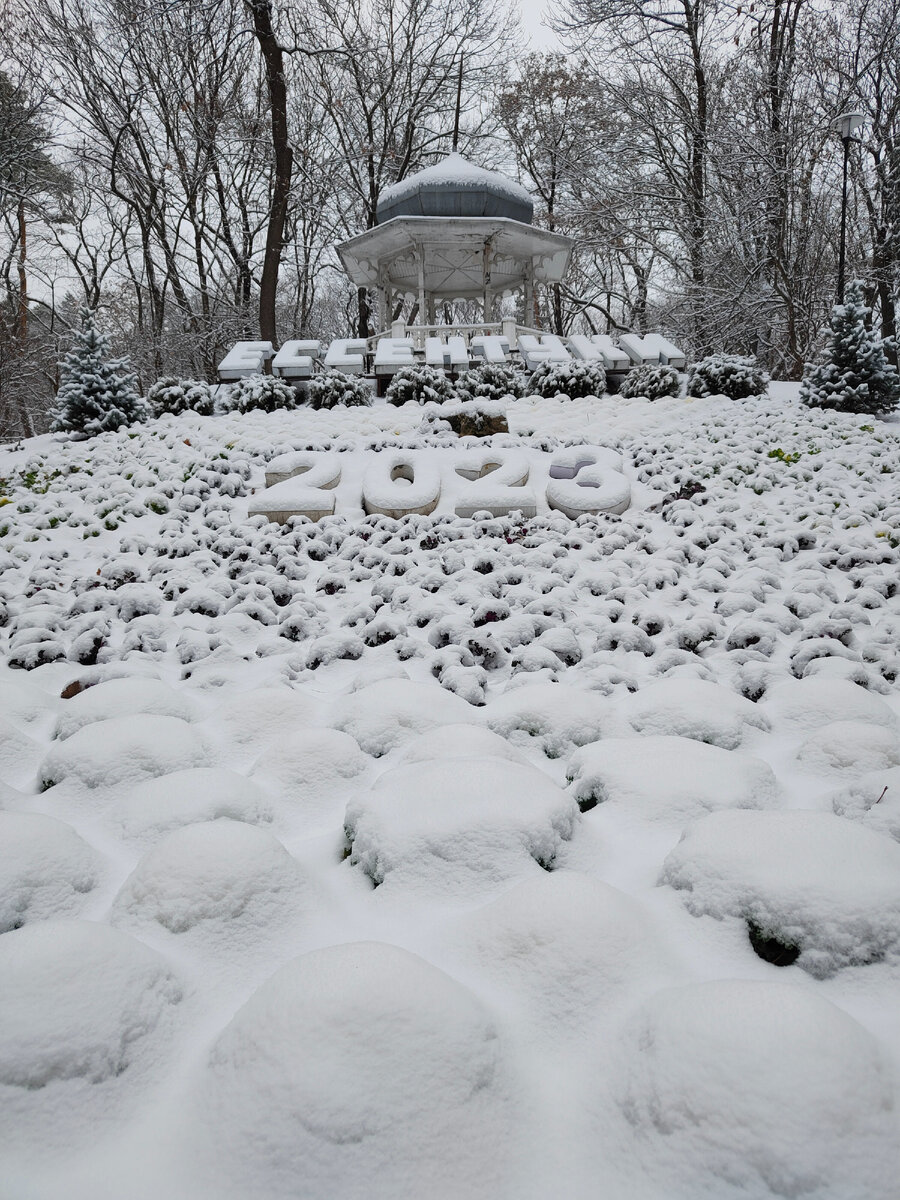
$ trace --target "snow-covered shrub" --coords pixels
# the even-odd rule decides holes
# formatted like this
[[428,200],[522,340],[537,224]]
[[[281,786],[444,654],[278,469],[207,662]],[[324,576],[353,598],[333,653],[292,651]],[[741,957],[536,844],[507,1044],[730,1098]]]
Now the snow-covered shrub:
[[670,396],[678,395],[680,388],[680,377],[675,368],[665,365],[646,364],[632,369],[627,373],[619,389],[621,395],[626,398],[644,397],[650,400]]
[[94,311],[85,307],[81,312],[82,327],[62,365],[63,379],[52,414],[51,430],[79,432],[91,436],[147,419],[149,415],[148,407],[135,391],[135,380],[127,358],[108,358],[110,337],[96,328]]
[[254,375],[240,379],[231,386],[225,405],[226,410],[245,412],[257,409],[272,412],[281,409],[293,409],[296,405],[296,393],[294,387],[283,379],[274,376]]
[[872,311],[865,305],[862,281],[855,281],[847,287],[844,303],[835,305],[832,310],[828,338],[817,363],[806,363],[799,396],[804,404],[854,413],[883,413],[891,411],[900,404],[900,375],[885,355],[885,341],[866,323]]
[[340,405],[347,406],[370,406],[372,402],[372,393],[364,381],[356,376],[350,375],[335,369],[328,369],[314,376],[308,384],[307,395],[309,404],[315,409],[330,409]]
[[498,400],[508,396],[516,398],[524,396],[526,392],[525,379],[522,373],[513,367],[500,364],[485,363],[480,366],[467,372],[458,382],[457,389],[461,400],[483,399]]
[[687,381],[687,392],[689,396],[701,397],[713,395],[723,395],[731,399],[739,399],[762,394],[769,379],[754,357],[723,354],[713,354],[697,362],[690,370]]
[[209,384],[201,380],[183,379],[172,376],[164,376],[151,385],[147,392],[147,400],[155,417],[167,413],[178,414],[188,411],[194,411],[202,415],[212,415],[214,403],[212,394]]
[[421,404],[430,403],[439,403],[454,400],[457,392],[442,370],[425,365],[418,365],[403,367],[393,376],[385,392],[386,399],[389,404],[399,406],[410,401]]
[[551,398],[561,394],[571,399],[602,395],[606,389],[606,374],[602,365],[598,363],[565,362],[561,363],[543,362],[536,367],[530,379],[529,390],[538,396]]

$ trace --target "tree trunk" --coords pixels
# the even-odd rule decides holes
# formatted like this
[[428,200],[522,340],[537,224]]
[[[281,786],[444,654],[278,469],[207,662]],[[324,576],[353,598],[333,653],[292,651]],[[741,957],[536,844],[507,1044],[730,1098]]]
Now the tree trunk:
[[293,156],[288,136],[287,113],[287,95],[282,48],[275,35],[272,18],[273,13],[271,0],[246,0],[253,18],[255,35],[264,62],[270,105],[273,164],[272,187],[259,299],[259,322],[261,339],[277,344],[276,321],[276,294],[290,195],[293,167]]

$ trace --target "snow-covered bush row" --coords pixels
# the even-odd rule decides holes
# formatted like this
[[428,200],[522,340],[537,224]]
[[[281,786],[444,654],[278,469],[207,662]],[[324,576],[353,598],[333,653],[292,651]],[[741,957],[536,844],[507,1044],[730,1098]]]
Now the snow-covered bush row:
[[675,368],[664,365],[649,365],[637,366],[628,372],[619,389],[621,395],[626,398],[645,397],[649,400],[678,395],[681,385],[680,375]]
[[385,393],[388,404],[399,406],[409,402],[418,404],[439,403],[456,400],[457,390],[442,370],[423,365],[417,365],[410,367],[403,367],[392,376]]
[[572,361],[564,363],[555,363],[548,361],[539,364],[533,372],[528,382],[528,391],[543,397],[553,397],[560,394],[571,399],[575,399],[588,396],[602,396],[606,389],[606,374],[602,365],[594,363],[580,363]]
[[209,384],[201,380],[182,379],[174,376],[164,376],[157,380],[148,388],[146,399],[155,418],[167,413],[177,415],[187,411],[193,411],[203,415],[211,415],[214,407],[213,394]]
[[239,380],[230,386],[225,402],[225,408],[230,411],[246,412],[258,409],[269,413],[279,409],[293,409],[297,402],[297,391],[291,383],[278,377],[265,375],[254,375]]
[[716,354],[702,359],[692,366],[688,373],[686,385],[688,395],[700,397],[714,395],[723,395],[736,400],[763,394],[769,378],[754,358],[736,355]]
[[326,410],[343,407],[364,407],[372,405],[372,392],[363,380],[335,369],[329,369],[313,376],[307,386],[306,398],[313,409]]

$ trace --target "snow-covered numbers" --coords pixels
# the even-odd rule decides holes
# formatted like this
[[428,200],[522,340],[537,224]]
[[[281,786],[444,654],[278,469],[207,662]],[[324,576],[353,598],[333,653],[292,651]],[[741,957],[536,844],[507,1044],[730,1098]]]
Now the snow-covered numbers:
[[426,515],[434,511],[441,497],[441,479],[440,472],[433,458],[400,451],[375,456],[365,474],[363,485],[363,507],[368,514],[376,513],[398,518],[412,513]]
[[266,465],[266,489],[253,496],[248,506],[249,516],[263,515],[273,522],[283,523],[293,516],[305,516],[312,520],[342,512],[347,515],[378,514],[399,518],[409,515],[449,514],[469,518],[483,512],[498,517],[519,513],[525,520],[556,510],[573,519],[584,514],[621,513],[630,505],[630,485],[622,473],[621,456],[606,447],[582,446],[552,456],[539,450],[482,449],[473,451],[441,449],[362,451],[343,453],[300,451],[277,456]]
[[266,474],[267,488],[250,502],[249,515],[265,515],[271,521],[283,523],[291,516],[304,516],[316,521],[335,512],[335,497],[334,490],[341,479],[341,467],[337,454],[300,452],[281,456],[270,463]]
[[460,461],[456,467],[456,473],[468,482],[458,496],[454,510],[457,516],[470,517],[479,511],[489,511],[495,516],[507,515],[514,511],[520,511],[523,517],[530,518],[536,515],[536,499],[534,491],[526,486],[529,475],[529,464],[524,455],[517,453],[485,451],[473,454]]
[[630,506],[631,486],[621,472],[622,463],[621,456],[608,448],[580,446],[556,453],[550,466],[550,477],[546,492],[548,504],[573,519],[584,514],[605,512],[622,513]]

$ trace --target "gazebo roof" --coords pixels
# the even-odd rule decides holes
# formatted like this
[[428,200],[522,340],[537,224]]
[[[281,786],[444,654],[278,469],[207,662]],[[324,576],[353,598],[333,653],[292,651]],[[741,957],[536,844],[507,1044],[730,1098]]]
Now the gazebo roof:
[[376,220],[380,224],[398,217],[418,216],[435,217],[475,217],[504,218],[530,224],[533,217],[533,202],[528,192],[513,180],[500,173],[480,168],[454,151],[439,163],[412,174],[382,192],[377,206]]
[[414,297],[423,281],[425,293],[446,300],[480,297],[487,290],[495,294],[520,288],[530,277],[536,283],[554,284],[563,278],[571,255],[572,239],[513,219],[498,217],[397,216],[336,246],[346,274],[357,287],[385,287]]

